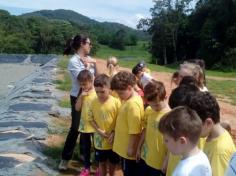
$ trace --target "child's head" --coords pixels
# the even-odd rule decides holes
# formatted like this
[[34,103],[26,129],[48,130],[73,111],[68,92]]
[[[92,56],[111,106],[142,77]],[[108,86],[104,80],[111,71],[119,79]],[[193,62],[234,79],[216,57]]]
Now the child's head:
[[105,74],[100,74],[102,75],[99,75],[95,78],[94,83],[95,90],[98,98],[101,102],[103,102],[107,100],[110,94],[110,77]]
[[151,107],[152,109],[157,110],[158,110],[160,102],[164,101],[166,97],[166,92],[164,84],[162,82],[156,81],[153,80],[153,81],[147,84],[144,89],[144,96],[147,101],[147,102]]
[[159,123],[159,129],[164,136],[164,140],[169,150],[174,154],[181,155],[188,150],[196,146],[198,142],[201,133],[202,123],[201,119],[199,117],[195,111],[191,109],[186,106],[180,106],[175,108],[171,111],[162,117]]
[[119,66],[118,65],[118,61],[116,57],[110,57],[107,61],[107,65],[109,77],[110,75],[111,77],[115,75],[118,71]]
[[118,65],[118,61],[116,57],[110,57],[107,61],[107,68],[109,68],[109,66],[113,66],[114,67]]
[[168,103],[171,109],[172,107],[172,109],[178,106],[184,106],[189,104],[190,98],[196,94],[196,92],[199,92],[199,88],[193,85],[187,85],[189,86],[184,85],[180,85],[180,86],[173,90],[169,98],[169,102]]
[[220,122],[220,108],[218,103],[215,97],[213,96],[208,92],[201,92],[199,91],[195,93],[195,95],[190,98],[190,100],[187,105],[188,106],[196,111],[201,119],[203,123],[203,127],[201,136],[203,137],[207,137],[210,133],[214,125]]
[[93,80],[94,78],[92,73],[88,70],[82,70],[77,77],[77,79],[79,83],[79,85],[83,91],[88,91],[93,88]]
[[173,82],[176,86],[179,85],[179,71],[177,71],[173,73],[171,79],[171,86]]
[[191,59],[184,62],[185,63],[194,63],[200,66],[203,72],[204,85],[206,85],[205,70],[205,61],[202,59]]
[[199,65],[191,63],[185,63],[180,65],[179,74],[179,81],[181,81],[183,77],[187,76],[191,76],[195,78],[197,81],[198,87],[202,88],[203,86],[204,88],[204,75],[203,71]]
[[137,65],[136,65],[133,67],[132,72],[139,80],[141,77],[143,72],[144,72],[146,65],[144,61],[139,62]]
[[198,84],[196,79],[192,76],[184,76],[181,81],[180,80],[179,86],[184,85],[186,86],[191,85],[198,87]]
[[111,89],[116,91],[119,97],[123,100],[127,100],[133,93],[133,88],[136,83],[136,79],[134,75],[131,73],[126,71],[122,71],[118,73],[112,78],[111,85]]

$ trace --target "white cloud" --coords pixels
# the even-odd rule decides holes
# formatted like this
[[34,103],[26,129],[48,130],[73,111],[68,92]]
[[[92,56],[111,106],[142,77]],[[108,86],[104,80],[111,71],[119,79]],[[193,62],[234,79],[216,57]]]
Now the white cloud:
[[141,16],[145,17],[150,15],[149,9],[153,6],[152,0],[94,0],[69,0],[71,1],[65,0],[39,0],[35,1],[23,0],[0,0],[0,6],[4,6],[18,8],[23,8],[36,10],[49,9],[53,10],[58,9],[68,9],[73,10],[86,16],[91,17],[95,19],[104,19],[104,21],[111,21],[123,23],[134,28]]

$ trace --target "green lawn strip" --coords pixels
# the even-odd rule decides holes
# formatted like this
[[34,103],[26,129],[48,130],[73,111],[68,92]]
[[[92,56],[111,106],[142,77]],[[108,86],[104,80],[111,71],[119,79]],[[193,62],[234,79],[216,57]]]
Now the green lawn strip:
[[216,80],[208,79],[207,82],[207,86],[210,92],[211,92],[220,99],[222,99],[223,102],[225,100],[223,99],[227,99],[231,101],[229,102],[234,105],[236,105],[236,81],[224,80]]

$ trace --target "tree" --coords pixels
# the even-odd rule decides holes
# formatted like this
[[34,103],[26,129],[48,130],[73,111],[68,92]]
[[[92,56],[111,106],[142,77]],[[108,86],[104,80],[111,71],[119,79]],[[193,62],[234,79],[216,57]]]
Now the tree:
[[151,52],[154,58],[155,63],[164,64],[173,62],[177,62],[181,57],[179,53],[181,53],[180,48],[182,48],[178,46],[178,39],[179,29],[184,27],[183,26],[186,22],[187,14],[190,11],[189,4],[192,0],[166,0],[162,1],[154,0],[154,7],[150,9],[152,17],[151,19],[142,19],[137,27],[141,28],[145,28],[152,36],[151,48]]
[[124,50],[125,48],[125,42],[126,32],[122,29],[118,31],[113,35],[110,43],[109,46],[115,49]]

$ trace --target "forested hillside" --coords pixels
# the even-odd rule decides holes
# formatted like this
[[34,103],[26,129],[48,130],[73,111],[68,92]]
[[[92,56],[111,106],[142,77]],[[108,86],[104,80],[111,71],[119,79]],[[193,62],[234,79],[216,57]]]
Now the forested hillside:
[[52,53],[59,54],[63,51],[66,40],[79,33],[86,33],[93,39],[93,53],[95,53],[98,48],[98,43],[109,45],[111,47],[124,50],[126,45],[136,45],[137,41],[148,37],[142,32],[117,23],[110,23],[106,22],[102,23],[96,21],[72,11],[68,10],[43,11],[39,11],[28,14],[25,14],[21,16],[15,16],[11,15],[6,11],[0,10],[0,49],[0,53],[38,53],[47,54]]

